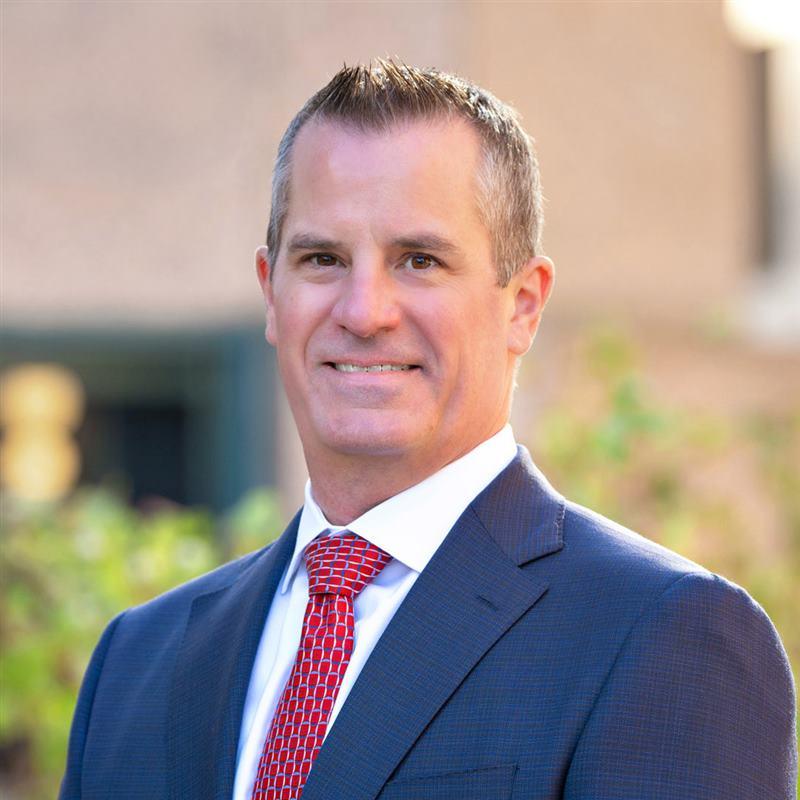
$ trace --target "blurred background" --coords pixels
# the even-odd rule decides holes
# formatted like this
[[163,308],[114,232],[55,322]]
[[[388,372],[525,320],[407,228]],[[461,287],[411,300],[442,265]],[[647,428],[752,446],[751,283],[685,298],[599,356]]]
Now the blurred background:
[[798,12],[787,2],[312,2],[2,2],[2,353],[0,360],[2,511],[0,795],[51,798],[60,777],[77,686],[95,640],[113,614],[278,535],[300,502],[306,472],[267,344],[252,253],[265,237],[271,167],[280,135],[303,101],[345,63],[389,55],[466,75],[518,108],[537,145],[547,200],[546,251],[557,263],[556,290],[536,343],[521,372],[513,419],[516,434],[561,491],[743,584],[772,615],[796,667],[800,658],[800,305],[800,58]]

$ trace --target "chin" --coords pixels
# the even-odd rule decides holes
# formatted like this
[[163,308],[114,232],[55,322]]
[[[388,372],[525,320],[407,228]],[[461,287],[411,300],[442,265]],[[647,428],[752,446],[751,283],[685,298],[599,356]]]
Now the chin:
[[369,420],[369,413],[363,413],[354,418],[328,420],[327,424],[318,428],[318,436],[327,449],[344,455],[363,456],[400,456],[421,448],[429,437],[433,429],[417,424],[398,424],[396,418],[387,424],[387,420]]
[[328,449],[344,455],[360,456],[389,456],[398,457],[412,449],[411,444],[406,438],[392,435],[386,432],[363,431],[353,432],[347,432],[337,431],[335,435],[325,438],[325,444]]

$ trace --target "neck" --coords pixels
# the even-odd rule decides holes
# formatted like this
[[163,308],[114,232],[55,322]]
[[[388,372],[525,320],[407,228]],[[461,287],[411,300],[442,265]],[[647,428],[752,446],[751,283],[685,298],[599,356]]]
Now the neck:
[[476,442],[465,449],[452,453],[438,461],[421,463],[407,454],[400,456],[396,454],[369,457],[335,454],[327,454],[324,459],[306,456],[315,500],[330,523],[345,526],[378,504],[421,482],[470,451],[481,442]]
[[314,498],[328,521],[335,525],[347,525],[373,507],[418,483],[433,474],[446,464],[444,463],[426,471],[399,469],[393,456],[371,458],[368,465],[360,458],[357,463],[352,459],[342,459],[324,469],[313,468],[309,462],[309,470]]

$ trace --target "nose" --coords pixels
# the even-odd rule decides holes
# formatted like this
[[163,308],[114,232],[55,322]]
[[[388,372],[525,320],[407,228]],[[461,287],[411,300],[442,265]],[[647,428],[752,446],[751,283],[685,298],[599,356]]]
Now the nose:
[[340,281],[340,294],[331,312],[332,320],[359,338],[370,338],[381,332],[393,329],[399,324],[401,315],[394,281],[384,265],[375,260],[368,263],[354,264],[347,275]]

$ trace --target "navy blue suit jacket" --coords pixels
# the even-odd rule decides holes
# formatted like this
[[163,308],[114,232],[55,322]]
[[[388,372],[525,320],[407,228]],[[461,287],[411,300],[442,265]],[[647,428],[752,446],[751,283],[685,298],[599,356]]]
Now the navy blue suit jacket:
[[[540,800],[694,800],[780,800],[793,797],[797,770],[792,678],[782,645],[764,612],[740,588],[556,495],[522,449],[517,459],[468,507],[405,599],[359,676],[310,773],[302,800],[490,800],[495,797]],[[88,668],[75,714],[61,798],[224,799],[231,798],[241,717],[251,669],[267,610],[294,546],[297,518],[276,543],[118,616],[105,631]]]

